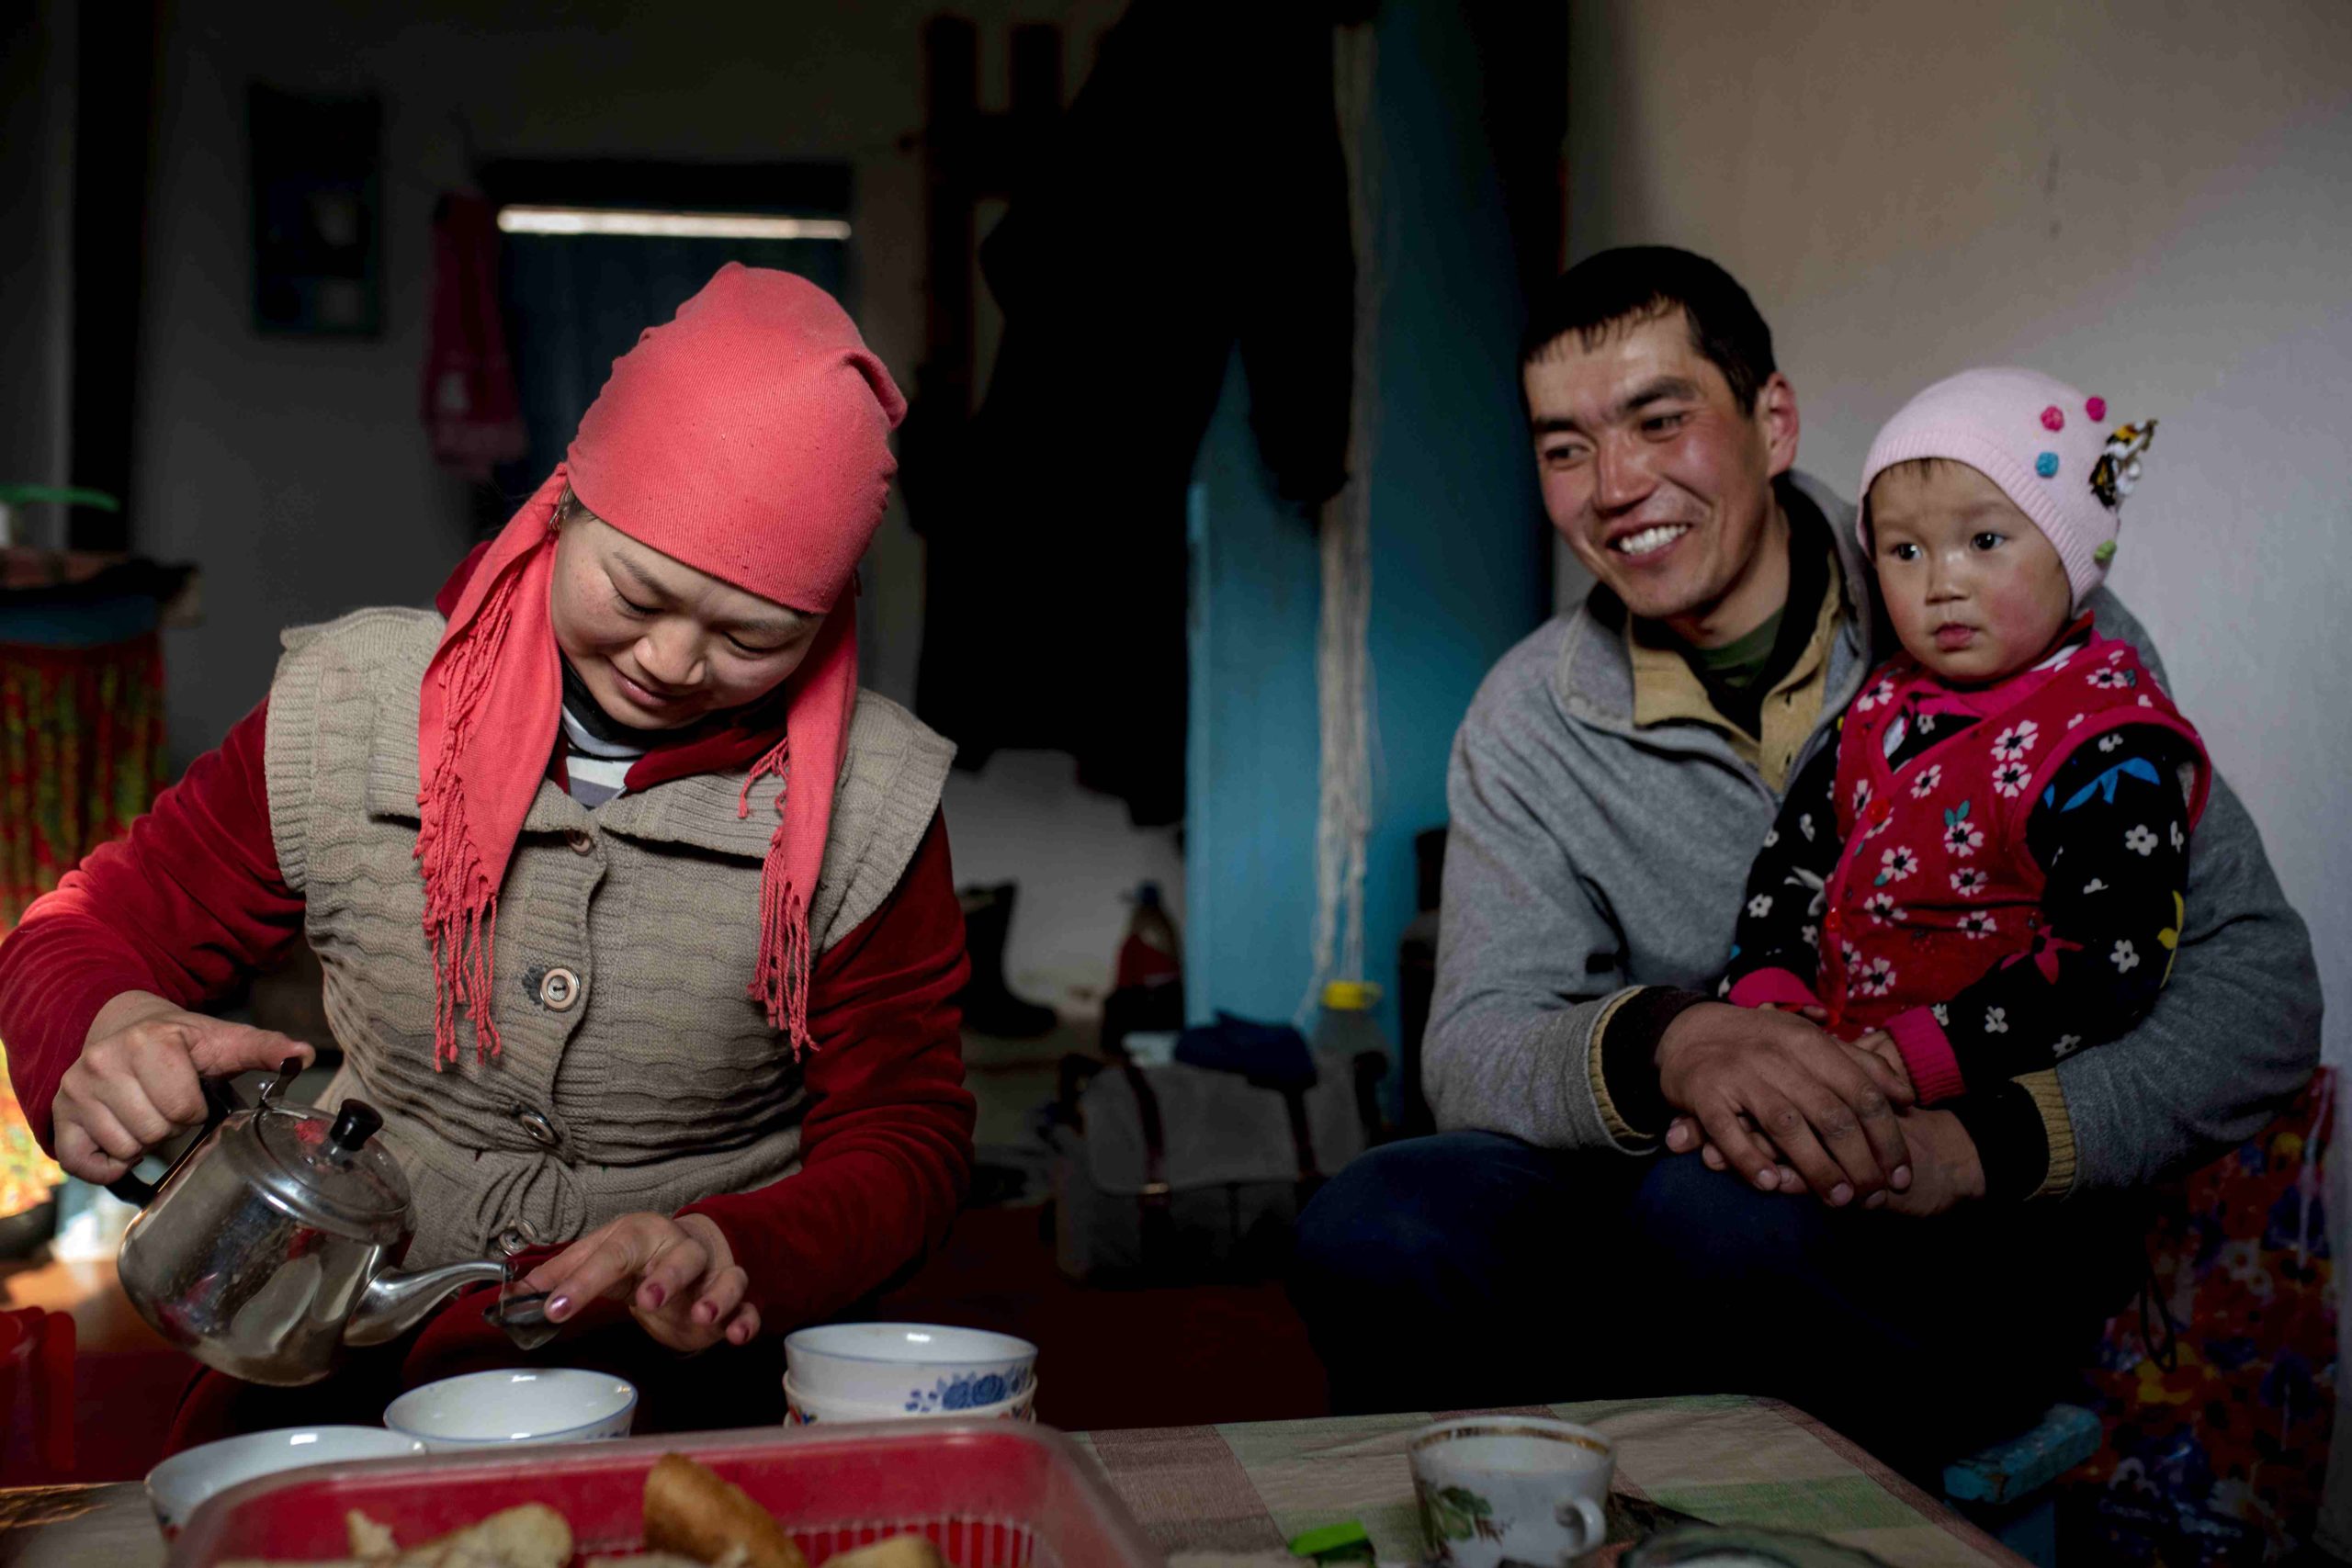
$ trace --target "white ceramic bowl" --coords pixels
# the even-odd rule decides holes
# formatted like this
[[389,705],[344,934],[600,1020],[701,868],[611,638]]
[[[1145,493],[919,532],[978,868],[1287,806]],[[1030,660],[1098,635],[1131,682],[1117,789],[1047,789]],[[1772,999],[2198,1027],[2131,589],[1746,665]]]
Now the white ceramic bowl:
[[896,1406],[869,1404],[808,1393],[798,1388],[788,1373],[784,1381],[787,1426],[834,1425],[857,1422],[954,1418],[967,1420],[1034,1420],[1033,1407],[1038,1385],[1034,1378],[1019,1393],[1002,1401],[980,1406],[911,1408],[920,1401],[906,1401]]
[[168,1458],[148,1473],[144,1486],[166,1540],[174,1537],[196,1507],[214,1494],[243,1481],[286,1470],[334,1461],[407,1455],[425,1450],[417,1438],[375,1427],[331,1426],[271,1430],[227,1438],[193,1448]]
[[617,1377],[580,1370],[558,1368],[484,1371],[439,1381],[405,1393],[386,1408],[383,1418],[387,1428],[417,1438],[433,1450],[469,1450],[489,1447],[582,1441],[628,1436],[639,1398],[634,1386]]
[[785,1343],[788,1376],[798,1390],[817,1398],[897,1410],[913,1404],[918,1414],[946,1407],[961,1411],[1001,1403],[1021,1393],[1032,1382],[1038,1348],[1025,1339],[978,1329],[910,1323],[829,1324],[788,1334]]

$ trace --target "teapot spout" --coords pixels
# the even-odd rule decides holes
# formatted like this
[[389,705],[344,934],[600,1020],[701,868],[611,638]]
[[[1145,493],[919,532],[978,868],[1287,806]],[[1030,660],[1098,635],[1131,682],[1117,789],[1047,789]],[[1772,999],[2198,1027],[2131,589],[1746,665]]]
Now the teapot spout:
[[371,1280],[345,1326],[342,1339],[349,1346],[369,1346],[390,1340],[410,1328],[458,1290],[474,1284],[503,1281],[507,1274],[507,1264],[494,1259],[454,1263],[432,1269],[411,1272],[386,1270]]

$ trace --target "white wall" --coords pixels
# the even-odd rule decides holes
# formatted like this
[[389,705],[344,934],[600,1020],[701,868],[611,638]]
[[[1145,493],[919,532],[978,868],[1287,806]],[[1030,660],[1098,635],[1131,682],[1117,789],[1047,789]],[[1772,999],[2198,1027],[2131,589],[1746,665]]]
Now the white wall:
[[2179,700],[2257,820],[2287,892],[2310,921],[2327,994],[2329,1059],[2352,1061],[2352,835],[2343,817],[2352,769],[2352,658],[2341,642],[2352,593],[2352,6],[2332,0],[2253,0],[2232,6],[1989,0],[1829,7],[1796,0],[1594,0],[1572,7],[1570,253],[1630,243],[1676,243],[1715,257],[1746,284],[1770,324],[1804,418],[1801,466],[1850,488],[1878,423],[1930,379],[1973,364],[2029,363],[2107,396],[2120,417],[2151,413],[2163,422],[2145,482],[2131,502],[2111,584],[2155,634]]
[[[460,114],[482,158],[568,156],[696,160],[845,159],[854,166],[857,314],[868,340],[910,389],[922,346],[922,76],[921,29],[937,0],[862,0],[858,6],[587,0],[553,8],[477,0],[262,0],[229,7],[165,1],[150,241],[134,538],[141,550],[204,567],[205,622],[167,639],[172,740],[179,762],[208,747],[266,691],[280,628],[374,603],[424,603],[471,539],[467,491],[431,462],[416,413],[433,200],[465,176]],[[384,105],[385,336],[374,343],[263,338],[251,331],[244,88],[253,79],[296,91],[379,94]],[[1060,887],[1042,867],[1066,864],[1060,837],[1072,807],[1057,788],[1033,793],[1036,770],[992,770],[983,780],[959,779],[952,806],[958,867],[1023,877],[1025,897],[1013,960],[1046,974],[1108,973],[1122,919],[1116,906],[1037,946],[1033,929],[1064,903],[1099,903],[1091,877]],[[922,546],[895,505],[865,562],[866,683],[910,701],[922,613]],[[1073,92],[1120,0],[964,0],[953,8],[981,22],[983,107],[1002,107],[1007,26],[1015,19],[1061,22]],[[1165,838],[1094,821],[1088,840],[1123,873],[1167,859]]]
[[[1159,883],[1171,918],[1181,921],[1186,883],[1176,828],[1139,830],[1129,822],[1123,802],[1080,788],[1070,757],[1035,750],[995,752],[982,772],[952,773],[944,796],[958,886],[1014,881],[1020,886],[1004,964],[1011,989],[1026,1000],[1052,1006],[1067,1019],[1096,1019],[1111,985],[1116,953],[1132,905],[1127,899],[1141,881]],[[1040,819],[1050,820],[1050,831],[1039,831]]]

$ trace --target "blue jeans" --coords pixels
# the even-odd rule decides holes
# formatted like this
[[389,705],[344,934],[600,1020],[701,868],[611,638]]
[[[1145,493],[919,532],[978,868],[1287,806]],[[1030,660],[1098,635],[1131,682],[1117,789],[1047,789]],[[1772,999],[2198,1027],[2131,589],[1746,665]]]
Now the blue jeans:
[[1377,1147],[1341,1171],[1303,1213],[1291,1292],[1326,1366],[1337,1411],[1431,1410],[1688,1393],[1749,1393],[1783,1399],[1820,1417],[1911,1474],[1932,1477],[1944,1461],[2028,1427],[2047,1404],[2068,1394],[2101,1320],[2126,1302],[2145,1272],[2137,1205],[2088,1200],[2000,1208],[1974,1205],[1929,1221],[1826,1206],[1808,1197],[1762,1193],[1689,1156],[1637,1159],[1609,1152],[1550,1152],[1497,1134],[1453,1133]]

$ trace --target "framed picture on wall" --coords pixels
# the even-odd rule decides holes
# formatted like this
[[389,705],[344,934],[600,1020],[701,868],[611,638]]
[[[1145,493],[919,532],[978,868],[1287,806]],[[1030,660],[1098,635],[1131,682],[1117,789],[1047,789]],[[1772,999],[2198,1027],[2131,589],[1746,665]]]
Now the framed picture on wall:
[[254,270],[254,324],[257,331],[275,334],[377,337],[382,331],[380,102],[373,97],[322,99],[288,93],[255,84],[248,92]]

